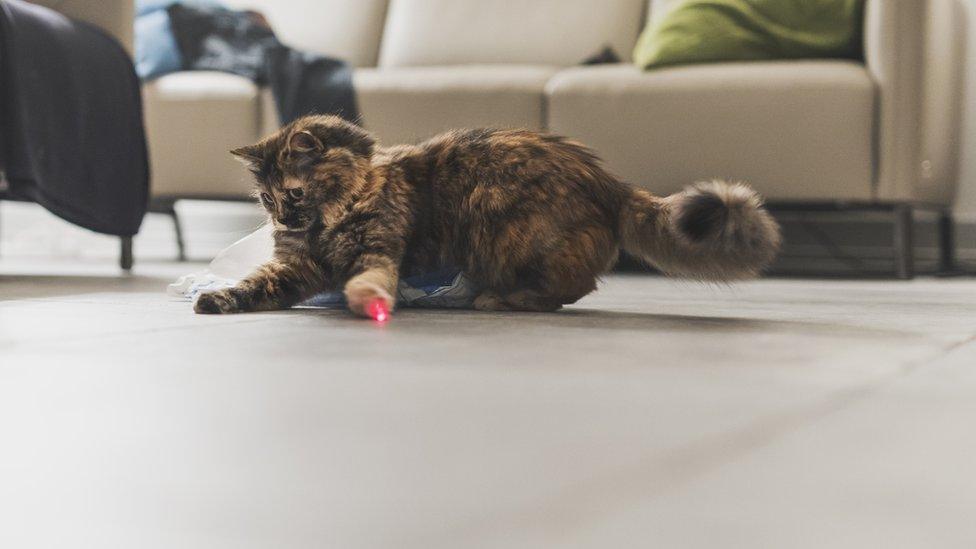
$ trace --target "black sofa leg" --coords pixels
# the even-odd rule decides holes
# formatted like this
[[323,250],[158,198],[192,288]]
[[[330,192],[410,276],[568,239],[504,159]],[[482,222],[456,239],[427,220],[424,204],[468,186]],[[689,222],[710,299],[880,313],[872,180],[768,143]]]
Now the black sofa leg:
[[171,208],[167,213],[171,217],[174,227],[176,242],[178,249],[178,261],[186,261],[187,258],[184,238],[180,220],[175,208]]
[[132,236],[124,236],[120,238],[121,247],[120,260],[120,265],[123,270],[128,271],[132,269],[133,263],[133,255]]
[[955,253],[954,230],[955,232],[954,219],[951,210],[945,210],[940,213],[938,225],[939,225],[939,235],[940,273],[947,275],[954,273],[956,268]]
[[898,279],[908,280],[914,278],[914,254],[913,231],[913,207],[909,205],[899,205],[894,208],[894,228],[893,240],[895,263],[895,274]]

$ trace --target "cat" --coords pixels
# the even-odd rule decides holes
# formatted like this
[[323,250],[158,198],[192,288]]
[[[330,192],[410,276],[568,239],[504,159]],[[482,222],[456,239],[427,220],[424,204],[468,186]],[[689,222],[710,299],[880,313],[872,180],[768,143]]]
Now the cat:
[[714,181],[695,184],[676,194],[662,198],[622,182],[608,172],[593,151],[568,138],[525,130],[487,129],[451,131],[419,144],[380,148],[364,129],[333,116],[308,116],[295,121],[260,142],[231,151],[255,176],[257,197],[274,223],[274,258],[232,288],[201,294],[193,306],[198,313],[229,313],[285,309],[323,291],[343,289],[351,312],[368,317],[375,303],[392,312],[398,278],[450,267],[460,268],[481,289],[473,308],[484,310],[554,311],[594,291],[598,277],[613,266],[621,249],[647,262],[667,274],[703,280],[729,281],[757,276],[773,259],[780,243],[779,228],[756,193],[743,184]]

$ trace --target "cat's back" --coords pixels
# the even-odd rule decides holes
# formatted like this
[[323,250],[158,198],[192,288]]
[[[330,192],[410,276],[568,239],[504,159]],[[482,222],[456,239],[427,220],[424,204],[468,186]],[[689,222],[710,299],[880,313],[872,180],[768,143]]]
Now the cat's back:
[[437,136],[417,146],[427,159],[429,178],[435,187],[463,193],[467,192],[490,191],[493,197],[501,193],[511,202],[532,198],[543,201],[551,201],[552,197],[575,197],[579,199],[595,201],[613,207],[629,192],[627,185],[605,170],[601,160],[595,152],[577,141],[561,136],[522,129],[502,129],[482,128],[453,130]]
[[545,136],[529,130],[479,128],[475,129],[458,129],[447,131],[416,145],[400,145],[378,149],[373,159],[374,168],[380,168],[387,178],[393,180],[402,179],[407,186],[435,189],[439,192],[463,192],[478,184],[491,184],[500,175],[511,175],[513,170],[522,171],[531,160],[548,156]]
[[554,144],[563,139],[525,129],[474,128],[476,129],[456,129],[438,135],[420,145],[432,158],[436,164],[443,168],[472,168],[489,166],[495,168],[502,167],[508,163],[525,162],[535,158],[542,158],[555,152]]
[[453,130],[439,135],[419,145],[429,160],[433,175],[444,175],[448,177],[473,176],[482,184],[501,179],[511,180],[514,176],[524,182],[546,173],[564,178],[583,181],[594,177],[613,179],[605,171],[597,154],[584,145],[565,137],[523,129],[503,129],[482,128]]

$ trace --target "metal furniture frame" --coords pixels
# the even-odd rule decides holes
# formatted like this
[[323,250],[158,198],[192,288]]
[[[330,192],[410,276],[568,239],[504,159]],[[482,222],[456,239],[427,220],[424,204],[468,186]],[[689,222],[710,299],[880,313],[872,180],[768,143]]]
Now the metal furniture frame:
[[919,203],[857,202],[769,202],[766,207],[773,213],[783,212],[882,212],[890,214],[892,223],[894,262],[894,278],[905,280],[915,278],[914,237],[914,215],[916,211],[928,211],[938,214],[939,266],[939,272],[945,274],[951,273],[955,270],[954,229],[954,221],[951,208],[939,205]]

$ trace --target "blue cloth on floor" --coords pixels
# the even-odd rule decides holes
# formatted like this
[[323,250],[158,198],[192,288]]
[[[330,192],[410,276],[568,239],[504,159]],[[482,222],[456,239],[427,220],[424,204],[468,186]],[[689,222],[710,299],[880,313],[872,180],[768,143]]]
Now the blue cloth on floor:
[[[479,288],[461,272],[455,269],[445,269],[437,272],[407,277],[401,280],[397,289],[397,302],[400,307],[442,308],[470,308],[479,292]],[[321,308],[340,308],[345,306],[346,302],[343,292],[324,292],[304,302],[301,306]]]
[[[455,269],[445,269],[438,272],[409,277],[400,280],[397,290],[396,300],[399,307],[438,308],[471,308],[481,289],[461,272]],[[168,287],[168,293],[173,296],[192,301],[200,294],[232,287],[237,283],[237,279],[225,278],[206,271],[184,276]],[[346,301],[342,291],[333,291],[319,294],[300,304],[301,307],[334,309],[345,307]]]

